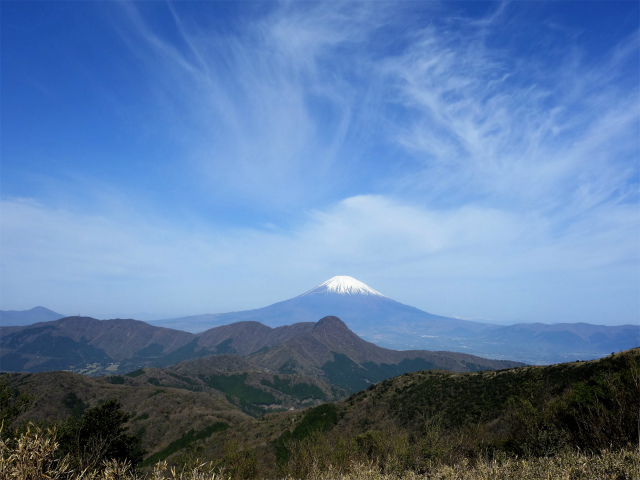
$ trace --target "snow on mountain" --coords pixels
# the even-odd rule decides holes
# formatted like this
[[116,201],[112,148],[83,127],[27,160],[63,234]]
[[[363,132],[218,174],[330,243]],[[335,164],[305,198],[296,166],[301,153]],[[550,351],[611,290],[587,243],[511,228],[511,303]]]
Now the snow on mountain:
[[384,295],[360,281],[350,276],[335,276],[322,284],[301,295],[302,296],[317,294],[337,293],[343,295],[372,295],[386,298]]

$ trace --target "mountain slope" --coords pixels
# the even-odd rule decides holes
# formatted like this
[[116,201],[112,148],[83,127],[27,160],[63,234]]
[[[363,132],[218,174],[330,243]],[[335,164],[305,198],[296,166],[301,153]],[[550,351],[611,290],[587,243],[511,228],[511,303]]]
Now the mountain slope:
[[274,347],[261,350],[249,357],[253,362],[265,366],[270,370],[285,373],[297,373],[327,378],[330,383],[352,392],[365,388],[369,385],[391,377],[414,371],[428,369],[441,369],[453,371],[473,371],[506,368],[517,366],[516,362],[490,360],[465,354],[446,352],[408,351],[396,351],[383,348],[363,340],[356,335],[337,317],[325,317],[316,323],[310,331],[304,332]]
[[185,332],[152,326],[140,321],[119,319],[102,321],[87,317],[68,317],[52,322],[44,322],[22,327],[0,327],[0,345],[2,352],[0,359],[0,368],[6,371],[28,371],[33,372],[63,369],[80,369],[96,363],[96,368],[106,368],[108,364],[128,361],[146,363],[159,357],[178,352],[186,347],[194,339],[193,335]]
[[241,355],[247,355],[263,348],[279,344],[299,334],[311,330],[316,323],[310,322],[298,323],[275,328],[271,328],[261,323],[253,321],[242,321],[231,324],[212,328],[198,335],[198,345],[204,348],[216,347],[216,353],[235,353]]

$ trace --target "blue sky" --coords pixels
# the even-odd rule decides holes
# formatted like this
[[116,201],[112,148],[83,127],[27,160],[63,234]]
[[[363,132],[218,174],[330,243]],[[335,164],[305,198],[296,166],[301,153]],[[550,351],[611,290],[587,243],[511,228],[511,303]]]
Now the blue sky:
[[503,323],[581,321],[604,324],[638,323],[640,316],[640,210],[638,193],[640,152],[639,5],[636,1],[395,2],[213,2],[69,2],[1,2],[1,247],[0,310],[26,309],[40,304],[64,314],[148,318],[257,308],[298,295],[336,275],[352,275],[393,299],[433,313]]

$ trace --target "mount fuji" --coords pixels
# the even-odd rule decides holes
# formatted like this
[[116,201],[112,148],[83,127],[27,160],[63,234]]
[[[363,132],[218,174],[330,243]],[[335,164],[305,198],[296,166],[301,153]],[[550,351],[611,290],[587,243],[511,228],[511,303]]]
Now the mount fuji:
[[[257,321],[271,327],[277,327],[302,322],[314,322],[326,316],[336,316],[342,319],[356,334],[370,341],[379,340],[383,337],[393,343],[388,337],[390,325],[397,335],[415,333],[416,321],[420,326],[428,327],[429,331],[438,333],[451,332],[459,334],[476,332],[490,326],[481,323],[444,317],[431,314],[395,301],[356,279],[349,276],[335,276],[318,286],[296,297],[265,307],[253,310],[216,314],[208,314],[148,322],[155,325],[179,329],[197,333],[213,327],[241,321]],[[394,348],[391,344],[385,346]]]
[[399,350],[423,349],[440,351],[444,350],[462,352],[491,358],[515,360],[535,364],[542,364],[599,358],[610,353],[640,346],[640,325],[609,326],[578,323],[543,324],[539,323],[501,326],[435,315],[395,301],[351,276],[336,276],[299,296],[258,309],[236,312],[190,316],[149,322],[154,325],[198,333],[214,327],[244,321],[256,321],[273,328],[303,322],[315,322],[327,316],[338,316],[350,329],[363,339],[384,347]]

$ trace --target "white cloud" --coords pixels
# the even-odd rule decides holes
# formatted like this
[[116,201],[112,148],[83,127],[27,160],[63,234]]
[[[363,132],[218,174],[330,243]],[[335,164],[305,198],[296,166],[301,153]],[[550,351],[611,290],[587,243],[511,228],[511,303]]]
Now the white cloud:
[[[500,210],[464,207],[447,211],[435,211],[382,196],[360,196],[347,199],[324,211],[313,211],[294,234],[272,231],[242,230],[218,232],[208,226],[189,232],[170,225],[150,225],[120,212],[118,219],[53,210],[23,199],[2,202],[2,275],[3,308],[25,308],[39,304],[64,312],[163,311],[169,313],[207,313],[259,307],[296,295],[336,274],[352,274],[395,299],[436,313],[498,319],[504,321],[520,319],[554,321],[566,319],[616,323],[632,320],[638,298],[628,292],[638,287],[637,215],[634,207],[600,214],[597,223],[574,224],[570,230],[558,233],[542,218],[517,216]],[[602,310],[606,304],[609,317],[595,317],[593,312]]]

